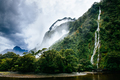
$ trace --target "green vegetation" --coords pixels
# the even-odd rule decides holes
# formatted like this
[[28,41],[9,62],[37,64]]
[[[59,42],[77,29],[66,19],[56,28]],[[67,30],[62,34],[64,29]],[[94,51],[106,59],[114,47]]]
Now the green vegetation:
[[102,17],[101,24],[101,33],[100,31],[101,39],[101,48],[100,48],[102,56],[101,63],[101,68],[105,68],[109,70],[116,71],[120,71],[120,63],[119,65],[120,61],[120,1],[118,0],[104,0],[104,1],[100,3],[101,7],[102,9],[103,7],[101,17]]
[[[68,36],[63,39],[65,40],[62,40],[53,45],[52,46],[51,48],[56,50],[59,51],[62,49],[74,49],[72,50],[76,53],[76,57],[77,57],[79,61],[78,60],[78,64],[80,64],[80,66],[86,66],[85,70],[86,70],[88,66],[91,71],[91,66],[92,68],[90,61],[91,55],[93,54],[94,44],[94,39],[95,35],[94,34],[97,28],[97,19],[99,12],[99,8],[100,4],[98,3],[94,3],[92,7],[89,9],[87,13],[86,13],[81,17],[79,19],[75,21],[70,23],[69,28],[70,31]],[[98,60],[94,60],[95,62]],[[80,62],[82,61],[83,63]],[[97,59],[96,57],[95,59]],[[84,72],[84,69],[83,70]]]
[[[62,49],[73,49],[77,56],[80,62],[83,58],[86,61],[90,61],[91,56],[93,53],[94,45],[95,31],[97,28],[97,20],[99,7],[101,8],[102,14],[101,12],[100,29],[100,45],[101,43],[100,50],[101,57],[100,62],[100,67],[101,69],[105,69],[113,71],[120,71],[120,36],[120,1],[118,0],[103,0],[99,3],[94,3],[92,7],[88,10],[88,12],[84,14],[84,15],[74,22],[71,22],[69,26],[69,29],[70,31],[68,36],[62,40],[53,45],[51,48],[56,50],[59,51]],[[94,62],[95,64],[93,65],[95,69],[95,67],[97,62],[97,58],[98,52],[94,57]]]
[[[23,56],[16,55],[16,54],[12,52],[8,52],[0,57],[0,71],[15,71],[26,72],[30,72],[41,73],[39,72],[46,73],[62,73],[66,72],[69,73],[79,71],[90,70],[91,67],[92,69],[92,65],[90,63],[83,60],[84,61],[80,61],[81,63],[80,65],[79,62],[74,51],[71,49],[62,49],[62,50],[58,52],[58,51],[51,49],[53,50],[49,50],[47,51],[41,52],[43,50],[39,50],[39,51],[35,53],[35,54],[34,56],[32,51],[32,53],[25,54],[25,52]],[[35,55],[39,55],[38,54],[38,52],[40,52],[39,54],[41,54],[40,58],[35,58]],[[45,50],[45,49],[46,48],[42,49]],[[7,57],[4,57],[5,56]]]
[[[74,22],[70,22],[69,27],[69,35],[63,39],[64,40],[59,41],[50,47],[50,50],[46,51],[45,52],[46,48],[44,48],[35,53],[34,51],[31,51],[31,53],[23,53],[23,56],[17,55],[15,53],[11,52],[9,52],[5,54],[0,54],[0,71],[8,71],[6,70],[15,71],[26,72],[45,73],[62,73],[66,72],[69,73],[79,71],[91,71],[92,69],[96,69],[97,58],[98,52],[94,57],[94,63],[96,64],[92,65],[90,62],[91,55],[93,54],[94,44],[95,32],[97,28],[97,19],[99,11],[99,7],[101,7],[102,13],[101,12],[100,29],[100,45],[101,43],[100,50],[101,57],[100,62],[100,68],[102,69],[106,69],[112,71],[120,71],[120,1],[118,0],[103,0],[99,3],[94,3],[90,9],[81,17],[75,21]],[[39,58],[35,58],[36,55],[39,55]]]

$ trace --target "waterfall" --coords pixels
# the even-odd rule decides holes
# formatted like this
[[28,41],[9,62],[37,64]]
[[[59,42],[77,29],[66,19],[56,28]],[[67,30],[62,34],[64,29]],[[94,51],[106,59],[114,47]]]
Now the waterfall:
[[97,63],[97,67],[98,69],[98,65],[100,58],[99,60],[100,52],[100,36],[99,32],[100,32],[99,24],[101,11],[100,6],[99,8],[99,12],[97,24],[98,24],[97,30],[95,32],[95,42],[94,46],[95,46],[93,51],[93,55],[91,57],[91,63],[94,64],[94,63],[93,59],[95,54],[96,54],[97,48],[98,50],[98,54]]

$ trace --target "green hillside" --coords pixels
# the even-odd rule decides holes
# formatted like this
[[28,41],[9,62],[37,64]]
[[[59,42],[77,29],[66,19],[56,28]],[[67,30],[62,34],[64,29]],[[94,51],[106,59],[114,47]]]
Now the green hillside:
[[[99,3],[94,3],[90,9],[82,16],[75,21],[69,23],[69,33],[67,37],[66,37],[62,40],[57,41],[54,45],[51,46],[49,50],[45,48],[36,52],[32,51],[28,53],[23,53],[23,56],[17,55],[18,54],[12,52],[8,52],[4,54],[0,54],[0,71],[13,71],[26,72],[45,73],[68,73],[75,72],[88,71],[92,71],[93,69],[97,69],[97,65],[98,53],[98,51],[100,55],[99,58],[100,58],[99,63],[99,67],[98,68],[107,70],[112,71],[120,71],[120,0],[103,0]],[[100,31],[96,33],[98,34],[100,32],[100,53],[98,49],[93,59],[94,60],[94,64],[91,64],[91,56],[93,55],[93,51],[95,46],[95,34],[97,27],[98,29],[98,23],[96,22],[99,22]],[[99,10],[100,8],[101,10],[100,20],[98,20]],[[35,57],[37,54],[38,58]],[[51,32],[50,36],[52,34]]]
[[[99,8],[100,6],[102,13],[101,11],[100,29],[100,53],[101,55],[100,68],[105,68],[109,70],[120,70],[120,1],[118,0],[104,0],[99,3],[94,3],[92,6],[84,15],[74,22],[71,22],[69,26],[69,31],[70,29],[69,35],[70,36],[68,36],[62,40],[53,45],[52,48],[58,51],[59,51],[62,49],[73,49],[76,54],[77,54],[77,59],[78,57],[80,63],[82,59],[83,60],[90,61],[90,59],[93,53],[94,48],[95,34],[94,35],[96,28],[97,30],[97,19],[99,12]],[[96,55],[94,57],[94,66],[96,65],[97,61],[97,57],[98,53],[96,51]]]

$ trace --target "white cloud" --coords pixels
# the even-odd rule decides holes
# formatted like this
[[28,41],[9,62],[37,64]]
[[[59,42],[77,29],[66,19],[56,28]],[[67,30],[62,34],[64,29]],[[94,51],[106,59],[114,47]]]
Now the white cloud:
[[[5,49],[12,49],[14,46],[12,42],[5,38],[0,36],[0,52],[4,50]],[[4,43],[3,44],[3,42],[4,42]]]
[[[84,14],[82,13],[85,13],[91,6],[95,1],[99,2],[99,0],[34,0],[33,2],[37,4],[38,8],[41,11],[37,13],[39,14],[37,20],[32,24],[30,24],[27,30],[25,35],[27,35],[25,36],[29,38],[25,39],[26,43],[28,43],[28,48],[31,49],[35,47],[38,43],[40,44],[45,33],[49,28],[52,24],[53,23],[58,19],[60,19],[64,17],[67,17],[78,18]],[[27,3],[32,3],[32,1],[31,0],[27,0]]]
[[[46,31],[48,31],[50,26],[58,19],[62,19],[63,17],[67,17],[78,18],[84,14],[82,13],[85,13],[91,6],[94,2],[98,2],[101,0],[25,0],[25,4],[24,1],[24,0],[23,1],[21,0],[21,3],[19,5],[19,9],[18,9],[20,13],[19,18],[22,20],[18,23],[20,23],[20,25],[22,33],[18,34],[19,35],[23,35],[25,43],[28,44],[28,47],[27,47],[29,50],[35,47],[36,45],[41,43],[42,41],[42,39]],[[6,48],[12,48],[9,45],[11,45],[12,43],[7,40],[8,41],[3,41],[5,44],[5,45],[1,43],[0,44],[4,45],[4,46],[9,46],[7,47],[1,48],[0,50],[2,50]],[[9,44],[7,45],[6,44],[7,44]]]

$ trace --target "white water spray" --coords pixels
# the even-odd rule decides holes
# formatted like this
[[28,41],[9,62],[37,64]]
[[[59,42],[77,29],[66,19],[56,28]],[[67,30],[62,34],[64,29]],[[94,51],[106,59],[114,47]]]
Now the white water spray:
[[91,57],[91,63],[94,64],[94,63],[93,59],[95,54],[96,54],[97,49],[98,49],[98,53],[97,66],[98,69],[98,66],[100,53],[100,37],[99,30],[100,32],[99,24],[101,11],[100,6],[99,9],[98,21],[97,22],[98,26],[97,30],[95,32],[95,46],[93,51],[93,55]]

